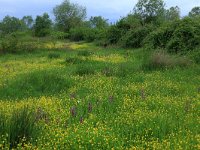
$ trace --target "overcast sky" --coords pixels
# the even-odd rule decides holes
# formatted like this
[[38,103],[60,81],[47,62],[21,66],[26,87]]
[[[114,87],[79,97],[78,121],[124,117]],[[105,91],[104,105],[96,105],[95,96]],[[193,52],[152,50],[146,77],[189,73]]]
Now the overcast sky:
[[[36,15],[40,15],[46,12],[53,16],[52,11],[53,7],[54,7],[62,2],[64,0],[0,0],[0,20],[1,20],[7,15],[14,16],[20,18],[21,18],[25,15],[32,15],[34,18]],[[88,17],[93,16],[98,16],[100,15],[107,19],[111,21],[115,21],[121,17],[126,15],[132,10],[134,6],[137,2],[137,0],[71,0],[71,2],[75,2],[87,8],[87,14]],[[181,9],[181,15],[183,16],[187,15],[190,10],[195,6],[200,6],[200,0],[165,0],[165,1],[167,8],[171,7],[172,6],[179,6]]]

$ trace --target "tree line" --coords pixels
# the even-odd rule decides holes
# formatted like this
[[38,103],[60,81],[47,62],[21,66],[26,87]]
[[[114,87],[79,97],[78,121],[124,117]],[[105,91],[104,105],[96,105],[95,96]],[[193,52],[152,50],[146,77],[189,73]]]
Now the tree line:
[[153,48],[161,48],[166,49],[171,52],[186,51],[194,49],[200,44],[200,7],[195,7],[189,12],[187,16],[183,17],[180,16],[180,8],[177,6],[167,9],[164,0],[139,0],[133,9],[132,12],[121,18],[113,24],[109,23],[109,20],[104,18],[101,16],[94,16],[89,19],[86,19],[87,13],[86,8],[78,4],[69,2],[71,0],[64,0],[61,4],[54,7],[53,12],[56,20],[52,21],[48,13],[38,16],[34,19],[30,16],[25,16],[21,19],[15,17],[7,16],[0,22],[0,34],[3,36],[17,32],[28,32],[37,37],[43,37],[51,35],[57,38],[68,39],[75,41],[80,41],[82,40],[92,42],[93,40],[96,44],[105,46],[110,45],[119,45],[123,47],[128,47],[137,48],[145,46]]

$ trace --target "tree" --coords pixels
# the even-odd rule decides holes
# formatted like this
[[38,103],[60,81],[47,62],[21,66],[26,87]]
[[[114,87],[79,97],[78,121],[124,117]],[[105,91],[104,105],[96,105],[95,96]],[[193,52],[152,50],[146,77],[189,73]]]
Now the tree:
[[27,28],[29,29],[33,27],[33,20],[32,16],[24,16],[22,19],[22,20],[26,27]]
[[70,1],[68,0],[64,0],[64,2],[62,4],[58,5],[53,9],[53,14],[54,12],[56,24],[59,30],[67,32],[72,28],[76,27],[81,25],[83,21],[86,17],[86,8],[81,6],[77,4],[70,3]]
[[52,21],[50,19],[48,14],[46,13],[44,13],[43,16],[37,16],[35,22],[34,26],[35,36],[42,37],[43,37],[49,34],[51,29]]
[[166,10],[166,20],[168,21],[172,21],[180,19],[180,9],[177,5],[176,7],[171,7],[170,9]]
[[164,0],[139,0],[134,9],[135,14],[139,16],[142,22],[142,24],[150,23],[154,22],[157,22],[158,20],[163,18],[165,10],[165,5],[163,1]]
[[6,16],[1,23],[0,27],[0,31],[4,34],[7,34],[22,30],[23,29],[23,25],[22,21],[19,21],[21,20],[15,17]]
[[195,17],[200,16],[200,7],[194,7],[189,13],[189,17]]
[[92,28],[96,28],[101,29],[105,28],[109,26],[108,21],[109,20],[102,18],[104,17],[98,16],[94,16],[96,17],[91,17],[89,21]]

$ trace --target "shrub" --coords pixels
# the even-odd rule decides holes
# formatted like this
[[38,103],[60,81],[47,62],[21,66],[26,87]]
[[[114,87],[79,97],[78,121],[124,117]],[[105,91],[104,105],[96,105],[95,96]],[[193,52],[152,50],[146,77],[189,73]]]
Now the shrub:
[[85,36],[85,28],[79,28],[81,27],[77,28],[74,28],[69,31],[69,36],[70,40],[75,41],[80,41],[84,40]]
[[121,38],[123,34],[122,35],[122,30],[121,30],[115,25],[111,26],[108,30],[107,37],[108,42],[111,44],[117,44],[118,42]]
[[10,34],[8,35],[7,35],[3,38],[1,42],[1,46],[2,52],[5,52],[3,53],[8,52],[17,52],[18,48],[18,44],[19,40],[18,39],[15,35]]
[[33,42],[26,42],[22,41],[21,43],[20,41],[17,47],[17,52],[23,52],[21,51],[28,52],[32,52],[37,49],[38,49],[38,44],[37,44]]
[[88,41],[86,42],[91,42],[95,40],[96,39],[98,34],[99,34],[98,31],[98,29],[95,29],[91,28],[89,29],[85,29],[84,38],[84,40]]
[[168,52],[175,53],[184,52],[188,51],[193,50],[200,45],[200,24],[197,20],[189,18],[184,18],[184,19],[173,22],[162,26],[155,31],[149,34],[145,40],[146,46],[148,46],[155,49],[158,48],[163,48],[168,50]]
[[189,56],[195,63],[200,64],[200,51],[197,47],[197,49],[190,53]]
[[120,43],[123,47],[129,47],[138,48],[143,46],[143,41],[148,34],[150,33],[152,29],[148,27],[141,27],[139,28],[133,29],[129,31],[123,36],[122,37]]

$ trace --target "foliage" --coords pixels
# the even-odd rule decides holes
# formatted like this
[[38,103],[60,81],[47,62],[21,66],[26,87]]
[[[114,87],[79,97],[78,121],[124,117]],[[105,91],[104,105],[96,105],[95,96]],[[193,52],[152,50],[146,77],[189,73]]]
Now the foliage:
[[17,18],[15,17],[5,16],[3,20],[2,21],[1,23],[0,21],[0,31],[4,34],[9,34],[17,31],[21,31],[23,28],[23,22]]
[[74,28],[69,31],[69,34],[70,40],[75,41],[80,41],[84,40],[85,34],[85,30],[86,32],[85,28],[83,28],[77,27],[79,28]]
[[185,19],[174,21],[176,22],[166,24],[162,26],[155,31],[149,34],[147,38],[146,37],[146,42],[154,48],[165,48],[170,52],[176,53],[181,52],[189,51],[194,49],[199,46],[200,32],[199,28],[200,26],[199,22],[196,20],[188,18],[183,18]]
[[60,40],[67,39],[69,36],[69,34],[64,32],[58,31],[55,31],[51,32],[51,38],[52,36],[53,40],[60,39]]
[[63,4],[57,5],[53,10],[53,14],[54,12],[56,24],[59,30],[66,32],[68,32],[71,28],[78,27],[82,24],[82,22],[86,17],[86,8],[81,6],[77,4],[72,3],[68,0],[65,0],[61,3]]
[[34,32],[35,36],[39,37],[43,37],[48,35],[49,34],[50,34],[51,27],[52,23],[50,19],[48,14],[46,13],[44,13],[43,16],[37,16],[35,22],[34,26],[33,29],[34,27]]
[[1,41],[0,46],[0,51],[4,52],[2,53],[17,52],[18,50],[18,46],[17,48],[19,41],[15,34],[10,34],[6,35]]
[[170,9],[166,10],[165,14],[166,12],[165,16],[166,14],[165,18],[166,16],[166,21],[174,21],[180,19],[180,9],[177,5],[176,7],[171,7]]
[[34,21],[32,17],[33,16],[24,16],[22,19],[23,22],[27,29],[31,29],[33,27],[33,23]]
[[69,31],[69,36],[70,40],[75,41],[82,41],[84,40],[90,42],[94,41],[97,37],[97,35],[99,31],[99,30],[93,28],[81,27],[77,27],[79,28],[74,28]]
[[92,28],[96,28],[100,29],[105,28],[109,26],[108,21],[109,20],[102,18],[104,17],[98,16],[94,16],[96,17],[91,17],[89,21],[90,25]]
[[146,37],[152,30],[152,27],[150,26],[145,26],[143,27],[137,28],[133,30],[131,30],[128,32],[123,36],[122,37],[120,43],[123,47],[126,47],[139,48],[143,46],[143,41]]
[[140,17],[142,24],[151,23],[151,22],[156,23],[158,23],[158,20],[163,18],[165,9],[164,8],[165,5],[163,0],[139,0],[136,5],[134,9],[135,14],[136,14]]
[[200,7],[196,7],[192,8],[193,9],[189,12],[188,16],[191,17],[199,17],[200,15]]
[[196,49],[188,54],[188,55],[195,63],[200,64],[200,52],[199,48],[196,48]]

